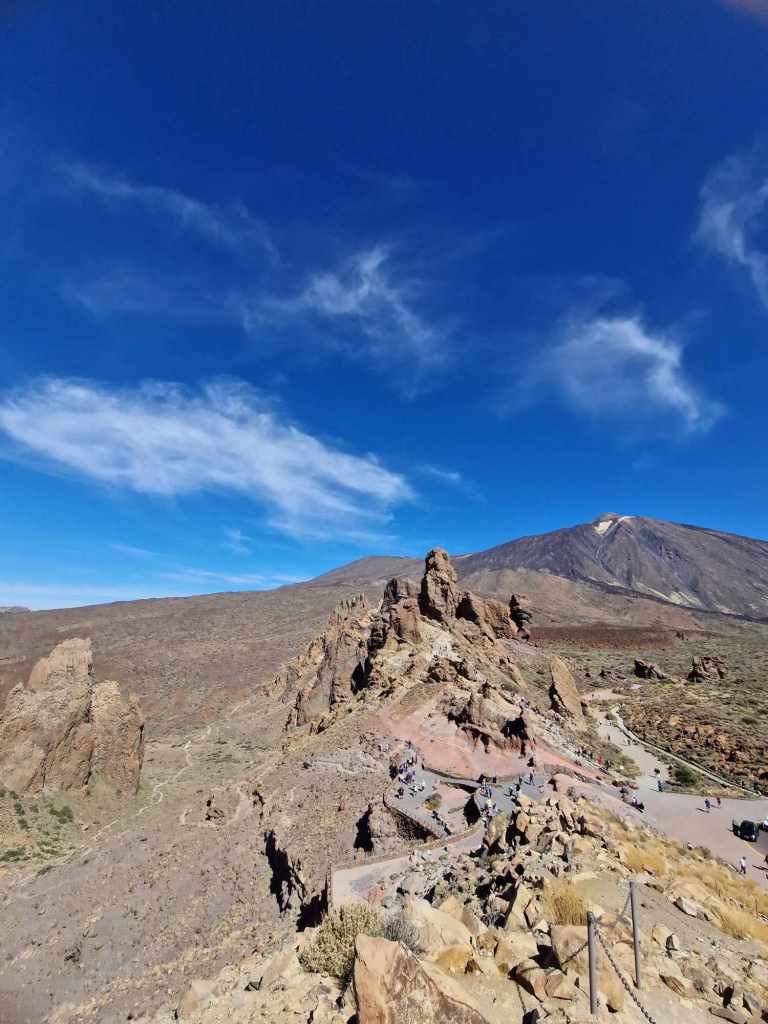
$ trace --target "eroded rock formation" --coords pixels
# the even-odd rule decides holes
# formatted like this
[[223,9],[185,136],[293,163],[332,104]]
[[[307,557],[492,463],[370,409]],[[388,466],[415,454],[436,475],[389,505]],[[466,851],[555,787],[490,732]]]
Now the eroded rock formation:
[[728,672],[728,661],[722,656],[694,655],[692,659],[692,667],[686,678],[692,682],[716,682],[724,679]]
[[427,553],[425,571],[421,584],[419,603],[421,614],[425,617],[449,625],[455,620],[457,604],[457,576],[446,551],[440,548],[436,548]]
[[26,685],[19,684],[9,692],[0,722],[0,783],[15,792],[33,794],[52,791],[83,789],[95,775],[104,778],[123,791],[135,793],[138,787],[143,757],[143,716],[138,700],[131,696],[124,698],[117,683],[112,681],[96,682],[93,675],[91,640],[71,639],[61,643],[46,657],[37,662]]
[[387,694],[400,687],[426,683],[444,688],[443,712],[478,743],[526,754],[534,742],[531,727],[519,701],[510,696],[525,688],[525,680],[504,641],[517,637],[517,628],[503,603],[456,590],[456,574],[445,551],[435,548],[426,555],[424,575],[420,586],[407,579],[395,578],[388,583],[379,610],[372,611],[363,598],[341,604],[332,617],[325,631],[282,674],[275,683],[296,694],[287,729],[305,728],[311,732],[323,731],[335,718],[341,706],[362,694]]
[[586,724],[580,697],[571,671],[563,660],[556,656],[550,659],[549,667],[551,676],[550,699],[553,710],[567,718],[572,726],[576,728],[584,728]]

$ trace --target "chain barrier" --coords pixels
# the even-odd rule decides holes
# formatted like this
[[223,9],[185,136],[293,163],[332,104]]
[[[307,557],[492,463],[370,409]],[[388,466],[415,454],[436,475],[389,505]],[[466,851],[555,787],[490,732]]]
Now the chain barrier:
[[623,986],[645,1019],[651,1024],[659,1024],[650,1014],[640,1001],[631,984],[624,975],[617,964],[602,934],[600,927],[600,922],[595,921],[595,934],[610,963]]

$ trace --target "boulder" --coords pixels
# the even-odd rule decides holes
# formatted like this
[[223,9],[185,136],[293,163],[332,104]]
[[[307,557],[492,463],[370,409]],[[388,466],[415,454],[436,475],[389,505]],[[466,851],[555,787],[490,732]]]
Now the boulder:
[[468,1002],[464,1002],[447,992],[434,977],[426,973],[415,956],[401,945],[384,939],[358,935],[356,942],[356,955],[353,978],[358,1024],[404,1024],[404,1022],[417,1021],[421,1024],[488,1024],[487,1018]]
[[527,959],[518,964],[514,969],[513,976],[518,983],[542,1002],[547,998],[546,986],[547,980],[547,973],[533,959]]
[[536,939],[528,930],[506,930],[499,939],[494,952],[494,959],[501,972],[508,974],[519,964],[523,961],[535,958],[538,954],[538,945]]
[[419,600],[419,607],[422,615],[449,626],[455,621],[457,604],[456,573],[445,550],[440,548],[434,548],[427,554],[425,562],[425,572],[422,579]]
[[580,698],[573,675],[564,661],[555,655],[550,660],[549,664],[551,679],[549,695],[553,710],[567,718],[572,726],[578,729],[584,728],[586,724]]
[[94,680],[91,640],[71,639],[63,642],[34,666],[27,685],[19,684],[10,691],[0,721],[0,784],[18,793],[31,793],[73,790],[85,788],[93,775],[99,775],[122,790],[135,794],[138,787],[144,752],[144,719],[137,698],[124,699],[116,682]]
[[644,679],[663,679],[667,678],[666,673],[655,663],[639,659],[635,659],[634,664],[634,673],[636,677]]
[[431,955],[437,954],[445,945],[471,945],[472,937],[468,927],[451,915],[435,908],[425,900],[408,895],[404,900],[403,915],[419,931],[421,944],[426,954]]
[[728,671],[728,662],[724,657],[713,655],[694,655],[692,659],[692,667],[686,678],[692,682],[716,682],[724,679]]

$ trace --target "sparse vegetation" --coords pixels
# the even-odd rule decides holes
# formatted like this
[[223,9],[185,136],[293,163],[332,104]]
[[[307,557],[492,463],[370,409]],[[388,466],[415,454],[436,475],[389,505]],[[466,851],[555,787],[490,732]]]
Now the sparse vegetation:
[[695,785],[697,778],[697,774],[691,769],[685,765],[678,764],[673,768],[675,780],[679,785],[688,787]]
[[586,925],[588,906],[572,882],[565,880],[558,880],[545,889],[543,897],[543,915],[550,924],[573,925]]
[[629,870],[640,873],[648,873],[660,878],[667,872],[667,863],[664,857],[656,851],[638,846],[626,850],[624,864]]
[[386,917],[378,934],[389,941],[399,942],[414,953],[419,953],[422,948],[419,930],[400,913],[396,913]]
[[328,974],[339,979],[345,984],[350,980],[354,963],[356,938],[359,934],[378,935],[382,933],[383,921],[379,913],[367,905],[347,904],[331,911],[324,917],[316,933],[300,953],[300,961],[307,971]]
[[424,803],[424,807],[431,811],[438,811],[442,804],[442,797],[440,793],[434,792]]
[[51,815],[57,819],[60,824],[65,823],[72,823],[74,819],[72,808],[66,804],[57,809],[54,805],[49,805],[49,811]]
[[308,971],[328,974],[347,984],[351,978],[355,955],[355,941],[359,933],[400,943],[416,954],[421,951],[419,930],[400,913],[384,916],[370,906],[359,904],[348,904],[331,911],[323,919],[314,937],[309,941],[300,954],[301,965]]

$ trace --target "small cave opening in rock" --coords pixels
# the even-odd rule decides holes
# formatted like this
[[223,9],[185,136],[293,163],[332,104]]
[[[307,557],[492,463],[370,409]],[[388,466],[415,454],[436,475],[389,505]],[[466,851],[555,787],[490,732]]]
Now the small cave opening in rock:
[[356,823],[356,834],[353,846],[355,850],[361,850],[367,853],[373,852],[374,847],[373,838],[371,832],[370,821],[372,809],[368,808],[360,817]]

